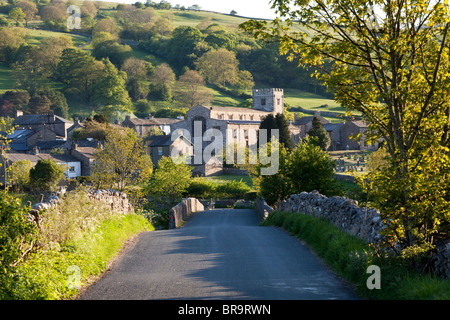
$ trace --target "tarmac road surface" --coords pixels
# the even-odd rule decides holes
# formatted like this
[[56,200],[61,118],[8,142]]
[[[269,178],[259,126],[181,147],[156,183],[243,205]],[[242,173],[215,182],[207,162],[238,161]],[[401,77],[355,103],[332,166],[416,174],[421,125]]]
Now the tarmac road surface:
[[259,226],[255,210],[216,209],[193,214],[183,227],[177,229],[148,232],[141,234],[133,245],[123,253],[119,259],[103,277],[84,291],[78,299],[85,300],[154,300],[176,299],[235,300],[323,300],[327,299],[350,300],[359,299],[352,289],[334,274],[304,245],[296,238],[279,228]]

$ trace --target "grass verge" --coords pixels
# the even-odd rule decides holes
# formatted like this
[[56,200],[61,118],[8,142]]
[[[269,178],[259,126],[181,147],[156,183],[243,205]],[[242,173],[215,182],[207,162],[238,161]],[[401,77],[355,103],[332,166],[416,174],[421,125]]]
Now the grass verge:
[[37,252],[18,267],[10,276],[7,284],[0,293],[1,299],[20,300],[51,300],[70,299],[75,297],[79,289],[88,284],[90,279],[101,274],[107,268],[108,264],[119,252],[128,238],[141,232],[154,230],[153,226],[142,216],[135,214],[113,216],[102,222],[96,230],[85,232],[61,247],[58,246],[49,250]]
[[[276,226],[284,229],[305,242],[320,257],[340,276],[355,286],[357,292],[362,299],[385,300],[450,300],[450,281],[411,271],[400,261],[392,257],[378,257],[370,247],[358,238],[344,232],[325,220],[303,214],[274,211],[262,225],[267,226]],[[372,275],[367,273],[367,269],[371,264],[380,267],[381,277],[381,289],[367,289],[368,278]]]

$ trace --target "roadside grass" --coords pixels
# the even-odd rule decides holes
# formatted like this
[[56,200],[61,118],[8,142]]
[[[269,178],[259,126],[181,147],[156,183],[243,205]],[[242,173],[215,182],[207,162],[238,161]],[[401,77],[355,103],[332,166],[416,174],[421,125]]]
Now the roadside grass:
[[[303,214],[274,211],[269,216],[261,225],[266,226],[276,226],[282,228],[306,243],[331,268],[340,276],[354,286],[361,299],[380,300],[450,300],[450,281],[437,278],[431,275],[413,272],[398,259],[391,257],[378,257],[371,247],[358,238],[344,232],[325,220]],[[381,289],[367,289],[367,281],[371,274],[366,272],[369,265],[376,265],[380,267],[381,273]]]
[[50,250],[37,252],[18,267],[15,273],[11,275],[10,283],[8,292],[0,292],[0,298],[7,300],[51,300],[70,299],[75,297],[79,289],[87,285],[107,268],[109,263],[119,252],[128,238],[141,232],[154,230],[153,226],[142,216],[135,214],[113,216],[101,223],[95,231],[85,232],[61,247],[57,246]]

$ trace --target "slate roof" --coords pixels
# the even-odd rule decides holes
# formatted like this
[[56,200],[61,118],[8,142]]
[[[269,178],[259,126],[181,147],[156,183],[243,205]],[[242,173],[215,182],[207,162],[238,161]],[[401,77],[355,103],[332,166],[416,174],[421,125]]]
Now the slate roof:
[[[160,147],[169,146],[173,143],[171,135],[162,135],[158,136],[150,136],[146,138],[146,141],[150,141],[149,147]],[[183,136],[179,136],[179,138],[181,138],[190,144],[192,144],[190,141]]]
[[150,126],[159,125],[169,125],[178,122],[182,121],[181,119],[165,118],[159,118],[145,119],[135,118],[131,118],[124,121],[129,121],[135,125],[142,125],[146,126],[146,125]]
[[150,141],[149,147],[156,147],[169,146],[172,144],[171,135],[163,135],[159,136],[151,136],[146,139],[148,141]]
[[7,152],[6,154],[5,152],[5,157],[11,161],[14,162],[22,160],[28,160],[34,163],[38,162],[40,160],[52,159],[56,162],[66,162],[64,163],[73,162],[78,162],[80,161],[70,155],[62,154],[64,155],[40,154],[32,154],[13,152]]
[[[22,126],[27,125],[37,125],[47,123],[47,124],[52,123],[72,123],[72,122],[61,117],[56,115],[50,114],[41,114],[37,115],[24,115],[17,117],[14,121],[14,125]],[[54,116],[54,120],[53,122],[53,118]]]

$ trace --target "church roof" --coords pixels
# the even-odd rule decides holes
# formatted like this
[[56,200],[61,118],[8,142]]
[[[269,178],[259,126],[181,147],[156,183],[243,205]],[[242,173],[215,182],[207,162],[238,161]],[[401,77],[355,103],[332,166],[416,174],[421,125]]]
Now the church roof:
[[215,107],[210,107],[211,112],[212,111],[221,112],[227,112],[246,113],[267,114],[268,114],[269,112],[249,108],[237,107],[219,107],[213,106]]

